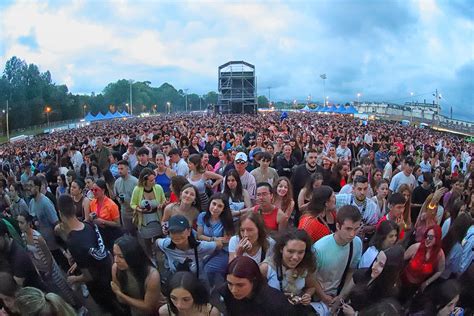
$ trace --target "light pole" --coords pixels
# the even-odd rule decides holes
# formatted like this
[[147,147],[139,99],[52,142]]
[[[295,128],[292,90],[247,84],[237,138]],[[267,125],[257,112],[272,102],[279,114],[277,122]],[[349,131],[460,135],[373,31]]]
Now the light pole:
[[130,112],[129,114],[133,116],[133,101],[132,88],[133,80],[131,79],[129,80],[130,88],[130,106],[129,110]]
[[329,104],[329,100],[328,102],[329,96],[326,96],[326,106],[330,105]]
[[170,114],[170,111],[171,103],[169,102],[166,103],[168,110],[168,114]]
[[6,125],[7,141],[11,140],[10,139],[9,126],[9,102],[7,99],[6,104],[6,110],[4,110],[4,111],[6,115]]
[[51,107],[47,106],[46,105],[45,113],[46,111],[47,120],[48,128],[50,124],[49,118],[49,115],[51,111]]
[[83,119],[85,117],[85,113],[87,105],[83,105]]
[[185,90],[184,88],[185,96],[185,112],[189,111],[188,110],[188,104],[187,93],[189,89],[187,87]]
[[[413,122],[413,114],[414,104],[413,97],[414,93],[412,92],[410,92],[411,100],[411,108],[410,106],[411,112],[411,122]],[[422,117],[421,119],[423,119]]]
[[203,97],[199,96],[199,111],[202,111],[202,98]]
[[[325,80],[327,79],[327,75],[325,74],[321,74],[320,77],[323,81],[323,97],[325,94]],[[324,98],[324,104],[326,104],[326,100]]]
[[357,104],[359,107],[360,103],[360,99],[361,93],[357,93]]

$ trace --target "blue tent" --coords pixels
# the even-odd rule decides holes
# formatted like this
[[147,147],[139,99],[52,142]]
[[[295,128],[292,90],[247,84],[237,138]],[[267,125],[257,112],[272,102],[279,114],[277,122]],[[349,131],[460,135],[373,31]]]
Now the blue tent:
[[104,119],[110,119],[114,118],[114,116],[109,110],[104,117]]
[[311,111],[311,107],[310,109],[308,105],[304,105],[306,106],[302,108],[301,111]]
[[338,114],[343,114],[343,106],[339,106],[339,107],[334,106],[333,109],[333,113]]
[[95,117],[90,113],[92,112],[89,112],[84,118],[85,121],[88,122],[89,122],[93,121]]
[[126,111],[124,111],[118,114],[122,115],[120,116],[123,117],[131,117],[131,115]]
[[313,109],[309,110],[312,112],[319,112],[320,110],[320,106],[319,105]]
[[345,113],[348,114],[357,114],[358,112],[356,108],[352,105],[349,106],[351,107],[346,108],[346,109]]
[[326,112],[331,113],[333,113],[335,111],[335,107],[331,105],[330,107],[329,105]]
[[105,116],[100,112],[95,116],[94,120],[96,121],[100,120],[104,120],[105,118]]

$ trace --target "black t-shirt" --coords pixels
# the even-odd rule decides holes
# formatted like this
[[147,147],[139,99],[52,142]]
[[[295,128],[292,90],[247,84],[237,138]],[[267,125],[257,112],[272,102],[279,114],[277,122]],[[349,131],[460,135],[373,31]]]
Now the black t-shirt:
[[421,186],[417,186],[414,190],[413,192],[412,199],[412,203],[419,204],[423,204],[428,196],[431,194],[431,189],[426,189]]
[[84,223],[84,229],[77,231],[71,231],[68,236],[67,242],[68,248],[74,260],[80,269],[88,269],[93,279],[90,283],[96,285],[100,285],[108,287],[110,286],[111,276],[111,259],[109,254],[101,260],[94,256],[90,250],[99,248],[97,236],[96,232],[91,224]]
[[142,164],[137,164],[137,166],[132,170],[132,174],[134,177],[139,178],[139,176],[142,171],[143,170],[147,168],[153,171],[156,169],[156,165],[150,162],[147,162],[149,163],[145,166],[141,165]]
[[36,270],[33,263],[28,255],[27,251],[21,247],[19,243],[13,240],[11,245],[9,254],[8,259],[10,265],[10,269],[14,277],[20,278],[24,278],[23,286],[29,286],[44,289],[44,287]]

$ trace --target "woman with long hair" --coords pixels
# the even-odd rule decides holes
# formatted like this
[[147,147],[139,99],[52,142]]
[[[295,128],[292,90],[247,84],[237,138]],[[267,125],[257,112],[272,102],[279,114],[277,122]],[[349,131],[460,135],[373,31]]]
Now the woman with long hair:
[[70,194],[73,199],[76,212],[76,217],[81,221],[88,217],[90,212],[90,199],[84,196],[83,192],[85,188],[85,185],[83,181],[79,179],[76,179],[71,182],[70,187]]
[[172,203],[178,202],[179,200],[180,193],[183,187],[187,184],[189,184],[188,180],[183,176],[173,176],[171,179],[170,188],[171,194],[170,192],[169,202]]
[[349,164],[346,162],[339,162],[333,167],[330,178],[327,185],[331,186],[334,191],[334,192],[339,193],[341,189],[347,182],[347,175],[349,171]]
[[228,261],[228,244],[230,239],[234,234],[234,228],[232,216],[225,194],[217,193],[211,197],[210,202],[209,209],[199,214],[197,221],[197,240],[211,241],[220,240],[224,246],[219,252],[214,254],[208,259],[204,268],[210,280],[211,285],[214,285],[215,277],[219,275],[224,277]]
[[293,199],[293,189],[290,180],[286,177],[279,177],[275,183],[273,190],[273,197],[274,195],[273,203],[276,207],[282,210],[286,215],[290,218],[295,208],[295,203]]
[[182,271],[174,274],[170,280],[168,285],[169,291],[166,293],[167,303],[159,308],[159,315],[168,316],[190,315],[197,316],[217,316],[221,315],[220,311],[209,303],[209,295],[208,291],[204,285],[192,272]]
[[39,289],[32,287],[26,287],[21,289],[16,293],[15,304],[20,312],[21,315],[33,316],[34,315],[63,316],[73,316],[77,315],[74,309],[60,296],[54,293],[44,293]]
[[300,229],[305,230],[313,241],[313,243],[325,236],[330,234],[335,231],[336,216],[335,207],[336,200],[335,195],[331,187],[324,185],[319,188],[313,190],[312,198],[306,212],[301,216],[298,227]]
[[314,295],[316,287],[314,273],[316,269],[314,253],[312,251],[311,247],[313,243],[311,239],[305,231],[290,228],[277,237],[273,255],[260,264],[260,270],[263,276],[267,281],[269,286],[281,291],[295,307],[295,312],[306,316],[308,312],[314,312],[310,306],[312,296]]
[[369,246],[362,256],[359,262],[359,268],[366,268],[370,267],[377,256],[378,253],[393,246],[397,242],[399,234],[399,227],[394,221],[390,220],[386,220],[381,223],[376,230],[375,234],[370,241]]
[[411,187],[407,184],[401,184],[398,189],[397,192],[402,194],[405,198],[406,202],[405,204],[405,208],[403,214],[404,227],[400,228],[406,231],[410,229],[412,225],[411,210],[412,191]]
[[138,184],[133,190],[130,205],[131,208],[134,212],[133,216],[134,220],[133,221],[138,230],[138,236],[144,241],[145,247],[145,251],[148,256],[152,257],[152,245],[155,238],[163,235],[162,228],[161,229],[162,207],[166,200],[162,187],[158,184],[155,183],[155,173],[147,167],[140,172]]
[[231,164],[232,160],[230,154],[230,152],[226,150],[220,150],[219,153],[219,160],[214,167],[213,171],[216,173],[222,175],[220,176],[225,176],[224,173],[225,170],[228,164]]
[[196,227],[196,221],[201,209],[200,202],[198,196],[198,191],[196,187],[188,183],[182,187],[179,197],[179,201],[174,203],[170,203],[165,207],[161,221],[163,232],[166,236],[167,232],[168,221],[172,216],[180,214],[184,216],[188,219],[189,223],[192,227]]
[[442,241],[442,247],[444,252],[446,256],[446,267],[441,276],[442,279],[447,279],[453,277],[458,277],[461,273],[462,269],[461,268],[463,252],[463,248],[461,244],[473,222],[471,216],[466,213],[461,213],[453,222],[448,232]]
[[431,284],[439,278],[445,269],[445,255],[442,248],[441,229],[436,225],[427,228],[421,241],[410,246],[405,252],[404,259],[409,261],[401,276],[402,287],[401,294],[401,301],[404,302],[409,298],[418,290],[422,292]]
[[268,237],[267,231],[262,218],[259,214],[252,212],[247,212],[240,217],[240,225],[238,230],[238,234],[232,237],[229,242],[229,262],[233,260],[235,257],[242,256],[247,256],[253,259],[258,265],[265,260],[265,258],[272,255],[275,242],[272,238]]
[[216,290],[217,301],[222,302],[226,311],[226,315],[232,316],[243,315],[249,315],[253,316],[260,315],[271,315],[278,316],[295,315],[292,306],[282,292],[269,286],[263,277],[256,262],[250,258],[245,256],[238,256],[229,263],[227,275],[227,283]]
[[375,194],[372,198],[373,201],[376,202],[377,206],[378,214],[378,218],[381,218],[386,215],[387,211],[387,198],[389,191],[389,181],[385,179],[380,179],[375,186]]
[[217,189],[224,178],[220,175],[210,171],[206,171],[202,166],[202,159],[200,154],[192,154],[188,160],[188,164],[190,172],[188,178],[189,183],[193,184],[198,190],[199,194],[200,205],[204,210],[208,208],[209,198],[207,194],[206,189],[208,185],[208,181],[214,181],[210,187],[211,190]]
[[57,178],[56,198],[56,200],[58,199],[60,195],[69,193],[69,188],[66,180],[66,176],[64,174],[60,174]]
[[98,226],[102,234],[106,248],[110,250],[112,249],[113,243],[121,234],[121,230],[120,215],[118,207],[116,203],[106,195],[107,189],[107,185],[105,181],[101,179],[98,179],[93,186],[92,190],[94,197],[90,203],[90,212],[87,220],[91,221]]
[[449,316],[468,315],[468,313],[464,313],[464,309],[456,306],[463,291],[457,280],[448,280],[445,282],[440,283],[435,290],[423,293],[423,295],[415,302],[413,302],[418,304],[412,304],[407,311],[407,315],[412,316]]
[[298,208],[301,213],[304,213],[307,209],[312,197],[313,190],[317,188],[321,187],[324,179],[322,174],[318,172],[314,172],[311,176],[307,181],[305,185],[301,190],[298,195],[298,199],[297,200],[298,204]]
[[199,139],[197,135],[194,135],[191,139],[191,143],[189,147],[189,151],[190,155],[198,154],[201,153],[202,149],[200,146],[199,141]]
[[403,260],[404,252],[402,246],[399,245],[380,251],[377,255],[370,267],[356,270],[352,277],[348,286],[345,291],[340,294],[348,303],[342,304],[342,310],[345,315],[354,315],[355,311],[359,311],[364,308],[380,301],[384,299],[392,297],[396,295],[398,291],[397,285],[399,279],[399,275],[403,267]]
[[164,153],[158,152],[155,156],[155,160],[157,168],[154,171],[156,176],[155,179],[155,183],[161,186],[165,194],[165,196],[169,196],[171,191],[170,187],[171,185],[171,181],[172,177],[176,176],[176,172],[166,165],[166,157]]
[[79,298],[72,290],[69,286],[64,275],[59,266],[56,262],[44,239],[39,232],[33,229],[34,218],[28,212],[22,211],[16,218],[19,227],[22,232],[22,238],[28,254],[45,285],[47,289],[60,295],[70,304],[76,308],[83,306],[83,302]]
[[160,278],[159,274],[145,254],[137,239],[131,236],[125,235],[116,240],[113,247],[114,262],[112,266],[112,278],[111,287],[119,302],[130,307],[130,311],[132,316],[147,315],[153,315],[157,310],[162,300],[160,285]]
[[245,208],[248,208],[252,206],[250,196],[247,190],[243,188],[242,183],[240,177],[238,173],[235,169],[230,170],[225,178],[224,189],[224,193],[228,198],[230,208],[232,212],[238,212]]
[[104,179],[102,172],[99,166],[96,162],[91,162],[91,164],[89,166],[89,176],[90,176],[96,181],[99,179]]

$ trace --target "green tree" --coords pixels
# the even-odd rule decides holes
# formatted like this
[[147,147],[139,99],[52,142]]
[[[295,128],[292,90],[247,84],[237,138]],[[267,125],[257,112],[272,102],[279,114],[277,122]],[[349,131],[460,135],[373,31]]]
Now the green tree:
[[258,96],[257,103],[259,107],[267,107],[269,106],[269,102],[266,96],[262,95],[260,96]]

